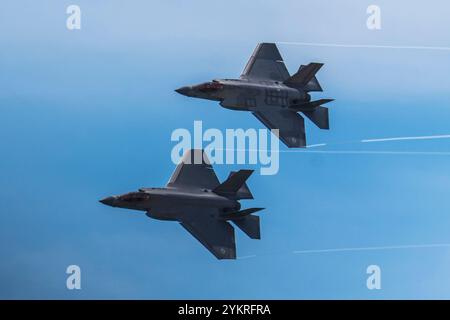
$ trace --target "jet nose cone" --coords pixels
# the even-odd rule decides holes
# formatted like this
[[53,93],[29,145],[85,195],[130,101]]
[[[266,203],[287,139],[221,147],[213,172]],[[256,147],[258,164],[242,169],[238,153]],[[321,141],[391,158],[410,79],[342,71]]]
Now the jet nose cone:
[[115,197],[110,196],[100,200],[98,201],[101,202],[103,204],[111,206],[113,206],[113,205],[115,201]]
[[184,86],[182,87],[181,87],[175,90],[178,93],[184,95],[188,95],[191,90],[192,89],[188,86]]

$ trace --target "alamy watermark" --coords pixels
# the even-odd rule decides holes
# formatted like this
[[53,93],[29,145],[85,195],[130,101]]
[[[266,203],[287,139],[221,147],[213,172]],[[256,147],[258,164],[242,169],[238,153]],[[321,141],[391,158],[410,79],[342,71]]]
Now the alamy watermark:
[[80,30],[81,28],[81,10],[79,6],[77,5],[71,5],[67,7],[66,12],[69,15],[66,21],[66,26],[68,30]]
[[[278,130],[257,129],[225,129],[225,136],[221,130],[214,128],[210,128],[204,131],[202,121],[194,121],[193,130],[193,135],[188,129],[180,128],[173,131],[170,140],[178,143],[173,148],[171,154],[171,159],[174,164],[178,164],[181,160],[184,153],[190,149],[203,149],[211,164],[243,164],[260,165],[260,175],[273,175],[279,172],[279,147]],[[202,159],[194,159],[195,162],[202,163]]]
[[366,21],[366,25],[369,30],[380,30],[381,28],[381,8],[377,5],[371,5],[367,7],[366,13],[369,15]]
[[70,275],[66,278],[66,288],[69,290],[75,290],[73,289],[80,290],[81,288],[81,268],[77,265],[69,265],[66,270],[66,274]]
[[366,270],[366,272],[369,276],[366,281],[366,285],[369,290],[380,290],[381,288],[381,268],[377,265],[369,265]]

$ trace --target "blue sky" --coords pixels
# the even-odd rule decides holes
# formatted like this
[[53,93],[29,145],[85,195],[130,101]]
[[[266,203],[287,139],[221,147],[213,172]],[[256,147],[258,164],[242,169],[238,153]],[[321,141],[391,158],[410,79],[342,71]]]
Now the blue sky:
[[[309,299],[314,298],[450,298],[450,249],[446,247],[300,254],[291,253],[296,250],[413,245],[450,243],[450,201],[447,193],[450,182],[449,155],[294,153],[281,153],[279,174],[272,176],[253,175],[248,183],[256,199],[244,205],[262,207],[262,241],[252,241],[237,231],[238,255],[255,257],[233,261],[218,261],[177,224],[155,221],[133,211],[111,209],[98,203],[99,198],[148,186],[164,186],[172,172],[170,135],[175,128],[192,128],[194,120],[202,120],[204,128],[264,128],[250,115],[223,109],[213,102],[189,99],[173,92],[176,87],[213,78],[238,77],[257,43],[282,41],[407,46],[449,46],[447,21],[448,2],[435,0],[432,4],[416,1],[245,1],[86,1],[6,1],[0,12],[0,178],[0,298],[148,298],[152,299],[239,298]],[[322,131],[307,122],[308,143],[329,143],[321,150],[450,152],[448,139],[361,144],[356,141],[369,138],[450,134],[450,88],[448,51],[319,47],[278,45],[290,72],[313,60],[326,63],[317,76],[325,91],[315,96],[336,98],[330,106],[331,131]],[[382,30],[372,32],[366,28],[366,6],[376,2],[382,9]],[[82,291],[68,291],[65,286],[67,265],[78,264],[82,271]],[[75,3],[82,9],[82,30],[66,30],[66,6]],[[382,290],[366,289],[366,268],[375,263],[382,269]],[[229,171],[242,166],[215,165],[219,178],[224,179]]]

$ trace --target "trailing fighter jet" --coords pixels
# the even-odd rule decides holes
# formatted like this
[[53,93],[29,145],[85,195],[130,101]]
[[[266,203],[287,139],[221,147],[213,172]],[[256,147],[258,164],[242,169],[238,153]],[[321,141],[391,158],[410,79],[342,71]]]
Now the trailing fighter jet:
[[175,91],[186,96],[219,101],[222,107],[235,110],[249,111],[269,129],[279,129],[279,138],[290,148],[306,146],[304,119],[298,112],[302,113],[321,129],[329,129],[328,109],[320,105],[333,101],[333,99],[323,99],[312,101],[309,92],[318,91],[323,91],[315,75],[324,64],[318,63],[311,63],[305,66],[302,65],[294,75],[290,75],[275,44],[271,43],[261,43],[256,48],[239,79],[219,79],[197,85],[181,87]]
[[142,188],[137,191],[115,196],[110,196],[99,201],[103,204],[116,207],[144,211],[148,217],[161,220],[177,221],[213,254],[219,259],[236,259],[236,251],[234,229],[230,222],[237,226],[252,239],[260,239],[260,230],[259,217],[252,214],[264,208],[252,208],[241,210],[240,199],[254,199],[245,182],[254,170],[242,170],[230,173],[229,177],[222,183],[220,183],[206,155],[202,150],[188,150],[175,170],[165,188]]

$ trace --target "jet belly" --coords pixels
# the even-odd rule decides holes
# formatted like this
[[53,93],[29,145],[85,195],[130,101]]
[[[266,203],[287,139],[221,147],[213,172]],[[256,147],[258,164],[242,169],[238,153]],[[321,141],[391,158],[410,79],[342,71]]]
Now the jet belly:
[[199,206],[223,208],[231,207],[235,206],[237,202],[235,200],[231,200],[225,197],[217,195],[209,190],[187,191],[178,190],[174,191],[171,191],[164,195],[153,195],[152,197],[153,203],[158,204],[174,204],[177,206],[188,206],[192,205]]
[[226,108],[235,110],[256,111],[261,107],[273,106],[286,108],[293,104],[299,103],[307,100],[308,98],[306,94],[296,89],[287,86],[283,84],[265,81],[259,82],[244,82],[237,84],[229,85],[224,91],[224,98],[220,104]]
[[180,220],[187,207],[195,211],[195,207],[202,211],[206,208],[215,208],[224,211],[229,208],[234,209],[239,209],[240,205],[237,201],[226,198],[213,193],[209,190],[188,191],[172,189],[167,189],[163,192],[159,192],[151,196],[152,200],[148,215],[153,218],[163,220]]
[[229,109],[241,111],[249,111],[256,107],[258,100],[262,94],[262,92],[260,88],[256,86],[251,86],[247,84],[238,84],[234,83],[226,86],[223,91],[223,98],[220,104],[223,107]]

